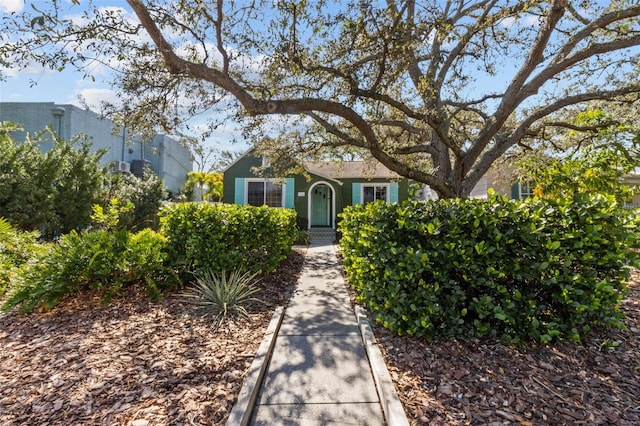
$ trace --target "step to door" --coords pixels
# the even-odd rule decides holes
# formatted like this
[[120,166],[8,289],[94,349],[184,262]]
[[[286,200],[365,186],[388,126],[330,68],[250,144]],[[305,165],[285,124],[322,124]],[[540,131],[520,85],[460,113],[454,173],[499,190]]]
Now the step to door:
[[331,228],[312,228],[308,230],[308,232],[310,241],[327,240],[334,241],[336,238],[336,231]]

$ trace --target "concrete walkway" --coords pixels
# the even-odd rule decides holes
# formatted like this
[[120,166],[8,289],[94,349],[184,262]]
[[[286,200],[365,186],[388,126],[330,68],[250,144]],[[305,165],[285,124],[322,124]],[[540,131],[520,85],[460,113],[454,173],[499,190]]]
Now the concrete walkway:
[[[347,424],[360,425],[408,424],[396,395],[381,356],[374,354],[374,364],[370,364],[371,355],[366,353],[374,348],[373,335],[369,336],[369,349],[362,333],[363,320],[357,317],[352,309],[345,283],[340,273],[334,247],[330,240],[314,240],[308,249],[302,274],[295,291],[284,313],[264,376],[250,423],[256,425],[306,425]],[[385,414],[390,406],[392,414],[387,414],[393,421],[385,421]],[[381,371],[382,379],[376,376]],[[389,396],[389,385],[393,394]],[[382,386],[386,391],[379,393]]]

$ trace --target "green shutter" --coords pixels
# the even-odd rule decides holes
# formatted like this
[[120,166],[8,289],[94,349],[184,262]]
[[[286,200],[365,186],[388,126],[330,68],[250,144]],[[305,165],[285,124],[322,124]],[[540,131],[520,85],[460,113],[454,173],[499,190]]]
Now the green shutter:
[[393,203],[397,203],[398,201],[398,182],[394,182],[390,184],[390,187],[389,202]]
[[520,187],[519,183],[516,183],[512,185],[511,190],[511,198],[514,199],[520,199]]
[[284,206],[286,208],[294,208],[295,194],[295,178],[285,178],[285,192],[284,197],[285,195]]
[[352,203],[353,205],[362,204],[361,197],[361,184],[359,183],[352,183]]
[[236,204],[243,205],[244,203],[244,178],[235,178],[235,182],[234,203]]

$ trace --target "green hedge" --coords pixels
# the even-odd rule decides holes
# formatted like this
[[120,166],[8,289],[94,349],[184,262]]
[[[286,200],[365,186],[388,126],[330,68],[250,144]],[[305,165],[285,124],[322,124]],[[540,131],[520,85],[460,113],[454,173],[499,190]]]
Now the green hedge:
[[358,298],[384,326],[400,333],[423,336],[429,339],[486,337],[499,338],[513,342],[532,340],[543,342],[568,338],[578,340],[596,325],[622,327],[622,315],[618,310],[630,273],[629,267],[636,264],[636,254],[629,249],[637,246],[637,219],[632,212],[619,209],[611,198],[578,196],[571,200],[559,201],[530,200],[518,202],[495,196],[487,200],[456,199],[419,203],[388,204],[380,203],[349,207],[344,212],[339,227],[342,234],[341,245],[350,282],[357,291]]
[[243,267],[254,272],[274,270],[280,261],[287,257],[297,236],[296,221],[296,214],[294,210],[263,207],[243,206],[232,204],[180,203],[165,206],[160,212],[161,230],[169,239],[168,249],[170,261],[175,264],[182,265],[194,270],[211,270],[216,271],[237,269]]

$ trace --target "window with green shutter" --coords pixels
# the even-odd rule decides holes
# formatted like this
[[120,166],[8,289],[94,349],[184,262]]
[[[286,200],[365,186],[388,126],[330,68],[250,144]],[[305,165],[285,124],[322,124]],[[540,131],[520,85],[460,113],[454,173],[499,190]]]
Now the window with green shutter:
[[389,202],[393,203],[397,203],[399,198],[398,195],[398,182],[394,182],[390,184],[389,189]]
[[352,204],[365,204],[377,201],[394,202],[398,202],[398,183],[352,183]]
[[245,204],[244,195],[244,178],[235,178],[235,182],[234,201],[235,204],[243,205]]
[[355,205],[361,204],[361,184],[359,183],[353,183],[352,186],[352,204]]
[[[293,207],[294,195],[292,191],[294,190],[294,179],[286,179],[285,185],[268,180],[262,179],[241,179],[243,182],[242,202],[237,204],[246,204],[256,206],[261,206],[265,205],[269,207]],[[236,197],[239,197],[239,192],[237,187]]]
[[294,208],[295,196],[295,178],[286,178],[285,181],[286,182],[285,187],[285,193],[284,208]]

